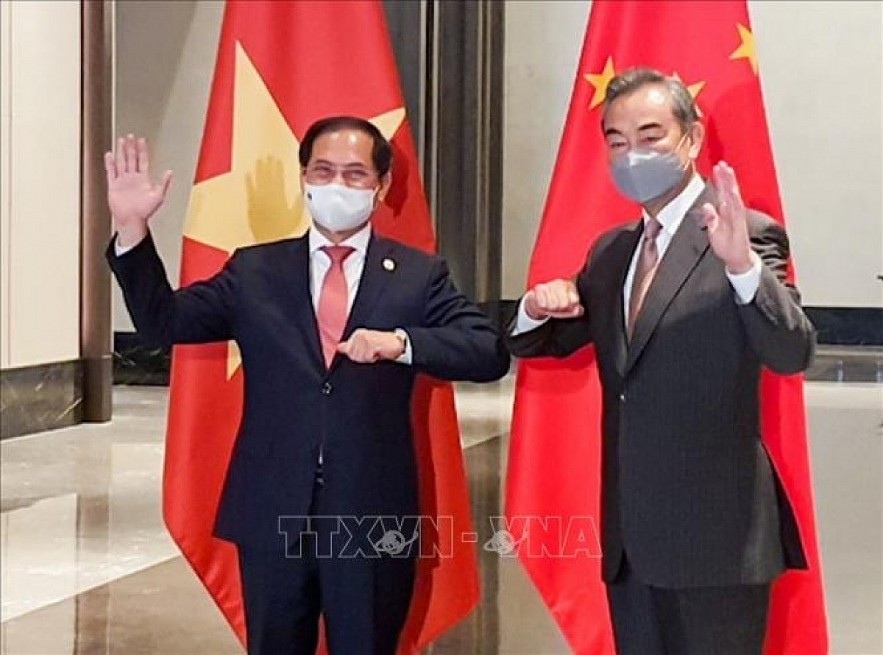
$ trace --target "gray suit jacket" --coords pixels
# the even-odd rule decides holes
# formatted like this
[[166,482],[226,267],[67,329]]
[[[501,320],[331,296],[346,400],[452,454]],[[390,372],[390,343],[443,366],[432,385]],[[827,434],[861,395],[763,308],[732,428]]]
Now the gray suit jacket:
[[751,245],[763,261],[759,290],[751,304],[738,305],[721,261],[711,251],[699,208],[714,196],[708,187],[685,217],[661,261],[638,318],[632,340],[626,340],[621,290],[643,227],[643,221],[612,230],[598,239],[576,281],[586,314],[577,320],[551,320],[541,327],[509,339],[510,351],[518,357],[565,356],[590,343],[595,345],[603,395],[602,516],[603,576],[608,581],[614,579],[625,551],[638,579],[655,586],[672,588],[766,583],[788,568],[806,568],[806,561],[793,512],[760,438],[759,381],[762,366],[787,375],[807,369],[814,351],[815,331],[800,306],[798,291],[784,280],[789,249],[786,232],[769,216],[749,211]]

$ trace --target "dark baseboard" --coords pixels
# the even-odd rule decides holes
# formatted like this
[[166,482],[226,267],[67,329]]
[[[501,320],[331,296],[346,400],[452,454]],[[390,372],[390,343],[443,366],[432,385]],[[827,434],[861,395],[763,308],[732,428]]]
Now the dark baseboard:
[[853,346],[883,346],[883,308],[833,307],[810,306],[805,308],[807,314],[817,329],[819,344],[824,345]]
[[145,342],[136,332],[115,332],[113,347],[113,384],[156,386],[168,386],[169,382],[171,361],[171,349],[156,346]]
[[75,425],[82,421],[83,409],[83,362],[79,360],[2,370],[0,376],[0,439],[8,438]]

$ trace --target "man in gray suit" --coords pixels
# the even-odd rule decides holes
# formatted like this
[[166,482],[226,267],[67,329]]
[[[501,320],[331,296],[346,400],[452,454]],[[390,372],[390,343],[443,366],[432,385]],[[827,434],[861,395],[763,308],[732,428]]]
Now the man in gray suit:
[[800,306],[798,291],[786,281],[787,235],[773,219],[744,206],[733,170],[723,162],[716,165],[709,184],[698,175],[695,164],[705,134],[692,98],[682,83],[650,69],[632,69],[610,81],[602,121],[612,176],[621,192],[643,205],[643,220],[610,231],[597,240],[582,271],[573,280],[557,279],[536,286],[524,295],[509,332],[510,350],[519,357],[567,356],[586,344],[595,343],[603,394],[602,519],[603,571],[618,651],[621,655],[761,653],[765,633],[771,584],[786,568],[806,568],[806,560],[790,505],[761,441],[759,422],[759,386],[761,366],[786,375],[806,370],[814,349],[814,330]]

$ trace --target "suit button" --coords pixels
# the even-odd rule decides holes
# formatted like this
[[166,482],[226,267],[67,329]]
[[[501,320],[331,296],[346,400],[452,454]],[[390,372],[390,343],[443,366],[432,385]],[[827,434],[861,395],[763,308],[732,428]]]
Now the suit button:
[[325,382],[322,388],[322,394],[325,395],[330,395],[332,391],[332,386],[330,382]]
[[626,400],[626,395],[624,392],[619,395],[619,398],[621,402],[625,402]]

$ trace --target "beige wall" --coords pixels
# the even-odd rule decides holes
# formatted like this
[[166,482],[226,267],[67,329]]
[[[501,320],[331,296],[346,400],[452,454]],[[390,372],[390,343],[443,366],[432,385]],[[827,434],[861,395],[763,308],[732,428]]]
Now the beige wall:
[[875,276],[883,273],[883,2],[751,2],[750,7],[757,37],[773,149],[804,303],[822,306],[883,306],[883,285]]
[[[822,306],[883,306],[883,285],[875,277],[883,271],[883,179],[883,4],[876,2],[764,2],[748,3],[759,53],[773,147],[800,284],[806,304]],[[590,2],[515,2],[506,5],[506,49],[503,297],[514,298],[522,293],[531,248],[537,229],[569,99],[589,10]]]
[[506,3],[505,14],[503,214],[502,298],[514,299],[522,293],[527,275],[527,268],[538,228],[568,106],[591,4],[584,0],[560,0],[552,2],[541,0],[520,0]]
[[62,2],[3,2],[0,6],[0,75],[2,79],[0,134],[0,249],[0,365],[4,369],[79,358],[80,139],[80,3]]
[[[121,134],[132,132],[147,137],[153,149],[152,165],[157,177],[166,169],[173,169],[174,177],[167,201],[151,221],[152,231],[173,284],[178,281],[183,222],[198,155],[211,78],[213,73],[223,7],[222,2],[166,1],[127,1],[116,6],[116,133]],[[114,284],[113,309],[113,330],[130,332],[133,328],[126,311],[118,286]]]

